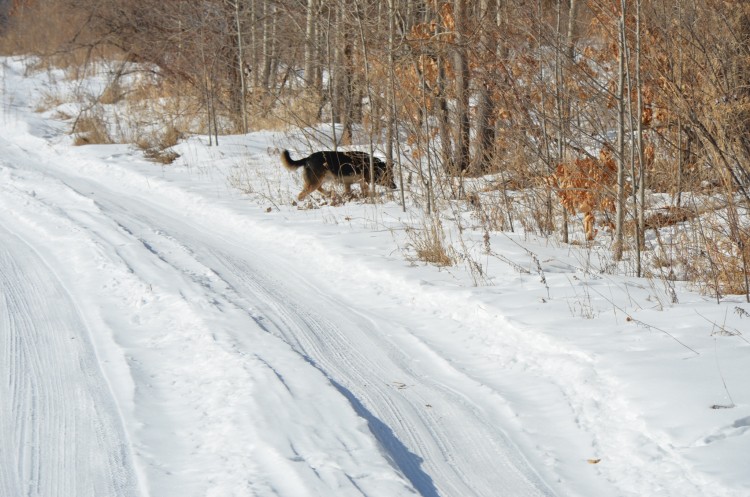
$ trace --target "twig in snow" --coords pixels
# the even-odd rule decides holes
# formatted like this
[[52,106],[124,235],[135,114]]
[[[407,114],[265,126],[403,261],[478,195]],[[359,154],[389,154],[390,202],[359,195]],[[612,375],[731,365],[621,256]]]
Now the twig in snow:
[[728,390],[724,376],[721,370],[718,358],[717,346],[716,342],[716,338],[714,338],[715,352],[715,357],[717,368],[723,384],[726,393],[731,403],[727,405],[713,405],[711,409],[728,408],[733,408],[736,406]]
[[700,355],[700,353],[694,349],[684,343],[667,331],[639,320],[633,317],[626,311],[609,299],[608,299],[594,288],[593,287],[590,289],[606,300],[615,308],[624,314],[625,314],[628,320],[633,322],[640,326],[658,331],[666,335],[671,338],[679,344],[692,352],[696,355]]

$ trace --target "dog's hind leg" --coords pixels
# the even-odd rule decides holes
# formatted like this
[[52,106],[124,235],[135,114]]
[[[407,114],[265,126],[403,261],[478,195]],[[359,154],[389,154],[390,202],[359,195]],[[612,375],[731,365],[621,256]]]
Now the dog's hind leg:
[[310,169],[305,169],[303,173],[304,187],[298,196],[298,201],[302,201],[310,194],[317,190],[319,190],[325,194],[325,191],[322,187],[323,182],[324,178],[316,175],[309,170]]
[[311,186],[306,184],[302,191],[301,191],[297,197],[297,201],[302,201],[310,194],[317,189],[311,187]]

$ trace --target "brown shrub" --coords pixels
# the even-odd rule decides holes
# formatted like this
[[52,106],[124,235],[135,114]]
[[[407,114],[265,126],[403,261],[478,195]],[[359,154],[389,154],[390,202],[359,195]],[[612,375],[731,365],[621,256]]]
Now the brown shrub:
[[611,152],[606,148],[601,151],[598,160],[590,157],[576,160],[571,163],[562,164],[558,165],[554,173],[546,178],[547,185],[554,189],[560,199],[561,204],[572,214],[579,212],[584,214],[584,229],[587,240],[593,240],[598,230],[594,229],[595,221],[595,212],[607,211],[611,212],[615,210],[614,196],[612,192],[616,184],[617,168]]
[[105,120],[101,116],[95,115],[81,115],[74,124],[73,132],[75,135],[74,145],[105,144],[114,143],[109,134]]

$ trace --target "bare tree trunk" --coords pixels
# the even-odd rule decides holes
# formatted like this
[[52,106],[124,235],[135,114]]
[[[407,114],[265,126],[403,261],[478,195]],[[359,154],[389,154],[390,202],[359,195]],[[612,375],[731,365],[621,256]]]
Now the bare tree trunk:
[[332,116],[332,123],[342,125],[341,135],[335,145],[351,143],[352,137],[353,113],[353,76],[352,71],[353,63],[352,59],[353,53],[350,30],[347,22],[348,0],[337,0],[334,9],[334,23],[329,25],[329,80]]
[[[215,57],[209,62],[206,52],[206,48],[202,42],[197,47],[201,62],[200,66],[202,71],[201,78],[201,88],[203,92],[205,102],[206,114],[207,133],[209,140],[209,146],[213,146],[214,142],[213,137],[216,136],[215,145],[218,145],[218,129],[215,108],[215,99],[214,95],[215,91],[214,85],[215,73]],[[202,25],[199,30],[201,39],[205,38]]]
[[344,93],[345,82],[342,74],[344,61],[343,50],[343,24],[341,17],[343,9],[342,5],[342,0],[337,0],[334,12],[333,24],[329,26],[329,44],[333,44],[332,53],[328,55],[332,61],[332,65],[329,65],[329,82],[331,97],[332,121],[334,124],[334,146],[339,145],[335,138],[336,125],[341,123],[345,118]]
[[278,72],[279,57],[278,56],[278,18],[277,13],[278,6],[274,3],[271,10],[272,21],[271,26],[270,60],[269,79],[269,83],[268,87],[271,89],[275,89],[276,85],[276,76]]
[[466,0],[454,0],[455,41],[454,56],[454,67],[456,94],[456,119],[454,164],[456,168],[455,173],[462,173],[467,170],[470,162],[469,138],[470,134],[469,103],[469,93],[470,75],[465,37],[466,29]]
[[557,114],[557,161],[561,163],[565,161],[567,130],[566,115],[564,70],[562,56],[562,0],[557,0],[556,17],[555,48],[555,107]]
[[422,183],[426,186],[427,194],[425,212],[428,216],[432,214],[434,198],[434,187],[432,175],[431,144],[430,145],[431,138],[430,127],[428,115],[428,107],[427,86],[424,73],[422,72],[420,84],[421,88],[422,112],[423,116],[422,123],[424,127],[424,133],[418,133],[418,136],[423,137],[426,141],[425,147],[421,147],[418,139],[417,145],[419,150],[424,150],[427,158],[427,173],[426,178],[423,170],[421,157],[419,161],[420,173]]
[[[570,0],[568,12],[568,21],[566,41],[566,61],[571,67],[575,67],[575,42],[578,8],[579,4],[577,0]],[[565,106],[566,124],[568,132],[570,132],[570,122],[572,118],[571,107],[571,99],[569,94],[566,89],[564,92],[565,100]],[[569,214],[567,208],[563,206],[563,239],[564,243],[568,243],[569,239]]]
[[613,246],[613,258],[617,261],[622,260],[624,246],[625,188],[624,140],[625,130],[625,101],[624,97],[625,77],[625,62],[626,42],[625,19],[626,15],[625,8],[625,0],[621,0],[621,12],[618,20],[619,30],[619,51],[617,97],[617,112],[618,120],[616,152],[617,160],[617,187],[615,203],[616,207],[615,238]]
[[263,62],[261,72],[261,83],[264,89],[268,89],[269,81],[271,60],[270,62],[271,29],[269,25],[270,21],[270,2],[262,1],[263,6],[262,19],[263,26],[262,33],[262,45],[261,54]]
[[316,81],[315,73],[317,72],[316,67],[317,51],[316,47],[317,43],[316,36],[316,14],[317,4],[316,0],[307,0],[306,25],[304,63],[304,72],[305,84],[307,88],[314,88]]
[[248,129],[247,111],[246,104],[246,98],[247,90],[245,78],[244,47],[242,32],[240,5],[240,0],[235,0],[232,5],[234,9],[236,32],[237,58],[237,65],[238,69],[240,86],[236,104],[241,112],[242,124],[242,133],[247,133]]
[[[566,145],[568,124],[566,120],[565,87],[565,79],[563,64],[562,41],[562,0],[557,0],[556,12],[555,45],[555,108],[557,115],[557,163],[564,163],[566,159]],[[564,214],[563,242],[568,243],[568,236],[567,215]],[[553,218],[548,220],[550,226],[554,226]]]
[[[395,69],[396,25],[396,0],[388,0],[389,13],[388,11],[389,35],[388,48],[389,76],[387,112],[388,117],[386,143],[386,160],[391,174],[394,174],[398,163],[398,173],[400,196],[402,211],[406,213],[403,171],[400,161],[401,159],[398,146],[399,142],[399,130],[396,117],[397,115],[396,109],[395,82],[396,78]],[[394,157],[394,141],[395,141],[397,154]],[[394,159],[398,156],[398,162]]]
[[[439,49],[435,55],[437,68],[435,98],[436,102],[435,106],[437,113],[437,117],[442,155],[442,162],[444,170],[451,171],[453,168],[453,160],[452,140],[450,135],[448,106],[445,88],[446,84],[445,69],[444,70],[445,58],[444,53]],[[425,106],[423,118],[425,121],[425,129],[429,134],[429,117],[428,110]],[[441,23],[435,21],[435,30],[434,35],[437,40],[442,34],[441,27]]]
[[575,51],[575,44],[576,28],[578,12],[578,0],[570,0],[568,12],[567,44],[567,57],[570,62],[574,62]]
[[250,0],[250,39],[251,49],[250,85],[253,89],[257,88],[259,83],[258,76],[260,72],[257,62],[259,60],[258,51],[258,19],[258,13],[257,0]]
[[[540,110],[541,124],[541,134],[542,148],[539,152],[540,157],[547,166],[548,175],[554,173],[555,168],[550,146],[550,134],[548,126],[547,105],[547,97],[545,68],[543,48],[543,40],[545,36],[545,27],[542,21],[544,18],[544,4],[542,0],[537,0],[538,29],[537,36],[536,53],[538,61],[538,72],[537,76],[539,83],[543,88],[540,95],[541,101]],[[548,189],[546,192],[545,204],[546,210],[546,221],[537,223],[541,230],[549,230],[553,220],[554,213],[552,195],[552,191]],[[563,237],[563,242],[568,244],[568,238],[567,221],[564,226]]]
[[[503,36],[507,29],[508,18],[507,5],[507,0],[496,0],[495,11],[495,27],[498,33],[495,45],[495,59],[504,64],[508,58],[507,44]],[[514,232],[514,223],[513,208],[510,197],[505,168],[500,168],[500,176],[502,185],[503,203],[505,207],[505,213],[507,217],[507,230]],[[501,128],[503,125],[501,119],[496,119],[494,136],[496,137],[502,132]],[[501,85],[505,82],[505,75],[501,72],[501,80],[497,83]],[[499,150],[493,150],[493,155],[497,160]],[[496,143],[493,148],[497,147]]]
[[636,253],[636,276],[640,277],[642,272],[641,263],[642,256],[641,252],[644,241],[645,233],[645,218],[644,214],[645,206],[646,174],[646,166],[644,158],[643,129],[643,96],[641,74],[641,0],[636,0],[636,12],[635,16],[636,20],[635,46],[636,56],[635,65],[637,98],[636,145],[637,149],[639,170],[638,187],[638,202],[639,206],[637,219],[636,236],[636,242],[637,246]]
[[[354,0],[356,13],[355,14],[356,19],[359,30],[362,54],[362,58],[364,74],[364,79],[363,83],[368,102],[372,111],[374,103],[373,94],[371,90],[369,67],[369,62],[368,51],[362,19],[364,12],[359,0]],[[374,159],[373,157],[374,151],[373,126],[374,116],[373,117],[368,135],[368,150],[370,157],[369,165],[370,175],[370,187],[369,192],[372,199],[375,199],[375,182]]]
[[[682,195],[682,183],[683,177],[685,156],[684,152],[682,118],[682,112],[679,112],[677,116],[678,150],[678,163],[676,183],[676,198],[675,203],[677,207],[681,207]],[[682,0],[678,0],[677,4],[678,12],[678,29],[680,34],[678,36],[678,76],[677,74],[679,88],[683,87],[683,45],[681,41],[681,36],[683,19],[682,12]]]
[[277,21],[276,16],[276,5],[271,2],[264,1],[263,4],[263,29],[262,52],[263,64],[261,82],[264,89],[271,89],[271,78],[274,73],[275,63],[275,50],[276,44],[275,40],[276,26]]
[[[479,83],[476,108],[476,125],[477,135],[475,143],[474,160],[473,168],[478,172],[483,172],[489,170],[492,160],[493,144],[495,136],[495,128],[493,123],[494,111],[494,103],[491,96],[490,87],[490,74],[485,72],[482,79]],[[491,0],[480,0],[479,7],[480,27],[480,45],[479,50],[481,54],[489,54],[494,57],[496,50],[496,44],[493,35],[490,30],[493,25],[492,21]]]
[[394,137],[395,111],[395,93],[394,89],[395,79],[395,56],[394,52],[395,46],[395,9],[394,0],[388,0],[388,66],[389,70],[388,75],[388,84],[386,90],[386,136],[385,151],[386,161],[390,167],[393,163]]

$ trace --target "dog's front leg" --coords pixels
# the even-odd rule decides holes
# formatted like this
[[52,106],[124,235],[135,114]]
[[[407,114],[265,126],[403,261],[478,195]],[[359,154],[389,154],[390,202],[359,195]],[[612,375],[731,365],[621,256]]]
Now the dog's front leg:
[[318,189],[319,192],[324,196],[331,197],[334,195],[334,191],[332,190],[328,190],[320,186]]
[[348,200],[352,199],[353,197],[351,189],[351,183],[347,181],[343,181],[344,191],[344,197]]
[[369,197],[369,186],[368,182],[364,179],[360,181],[360,185],[362,193],[363,198],[365,198]]

